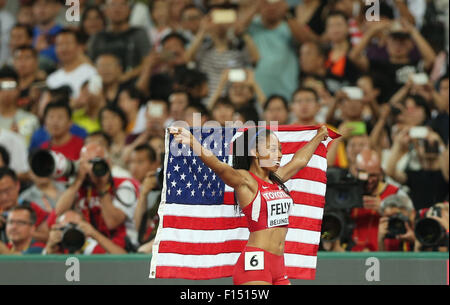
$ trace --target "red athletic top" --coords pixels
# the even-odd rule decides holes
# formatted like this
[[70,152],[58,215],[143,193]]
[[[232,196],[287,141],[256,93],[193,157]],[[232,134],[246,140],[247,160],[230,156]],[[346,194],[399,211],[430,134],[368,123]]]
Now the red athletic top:
[[278,184],[266,182],[250,172],[253,177],[258,183],[258,191],[252,202],[243,209],[243,211],[246,216],[248,223],[250,232],[258,231],[273,227],[287,227],[289,223],[289,212],[290,208],[293,204],[292,198],[282,190]]

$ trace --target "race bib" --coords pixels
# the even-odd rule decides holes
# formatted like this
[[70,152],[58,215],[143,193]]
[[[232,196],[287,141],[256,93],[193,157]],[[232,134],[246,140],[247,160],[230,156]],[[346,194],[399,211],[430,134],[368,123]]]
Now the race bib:
[[247,271],[264,270],[264,252],[262,251],[257,251],[253,252],[245,252],[245,266],[244,270]]
[[267,203],[267,226],[268,228],[280,226],[285,226],[289,224],[289,211],[293,203],[292,198],[288,196],[285,192],[280,190],[281,191],[268,191],[263,193],[262,195],[265,199]]

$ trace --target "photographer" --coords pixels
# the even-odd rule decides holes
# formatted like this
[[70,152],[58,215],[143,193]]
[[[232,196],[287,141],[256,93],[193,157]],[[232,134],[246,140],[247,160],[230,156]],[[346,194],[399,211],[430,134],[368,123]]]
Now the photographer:
[[352,238],[355,244],[351,251],[378,251],[378,230],[380,215],[379,213],[382,201],[390,195],[401,194],[406,197],[408,196],[396,186],[385,181],[385,176],[383,172],[378,154],[373,150],[366,148],[357,155],[355,164],[350,167],[350,171],[353,176],[364,183],[363,198],[363,207],[352,208],[351,217],[355,223]]
[[82,149],[79,164],[78,174],[74,181],[63,194],[57,202],[55,210],[57,216],[61,216],[65,212],[74,206],[80,209],[85,220],[101,233],[111,239],[125,230],[126,234],[121,240],[115,242],[120,246],[132,250],[137,241],[137,236],[133,221],[133,215],[138,195],[138,187],[136,181],[126,178],[117,178],[112,176],[110,172],[110,162],[105,149],[102,145],[94,142],[86,145]]
[[[64,214],[57,218],[56,219],[54,212],[49,219],[49,226],[51,223],[51,230],[49,235],[49,239],[45,247],[44,254],[66,254],[71,251],[80,254],[102,254],[106,253],[113,254],[126,254],[127,252],[121,247],[117,245],[126,233],[123,230],[121,235],[114,236],[112,240],[107,237],[97,230],[89,223],[83,220],[82,214],[73,210],[67,210]],[[83,237],[81,239],[82,242],[77,245],[78,241],[74,237],[70,238],[68,234],[69,230],[76,230],[82,234],[78,235]],[[82,244],[81,248],[77,247]],[[119,241],[114,241],[119,238]]]
[[379,221],[378,236],[378,241],[379,251],[413,251],[414,247],[415,238],[413,225],[415,216],[416,215],[413,204],[408,197],[400,195],[390,195],[382,202],[380,210],[381,216]]

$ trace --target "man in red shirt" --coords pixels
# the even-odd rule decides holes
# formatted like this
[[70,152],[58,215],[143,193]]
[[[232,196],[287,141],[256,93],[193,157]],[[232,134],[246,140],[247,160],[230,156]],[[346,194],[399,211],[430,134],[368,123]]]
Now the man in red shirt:
[[44,113],[44,121],[45,129],[50,133],[50,140],[45,142],[41,146],[41,148],[50,150],[61,153],[70,160],[78,160],[80,155],[81,148],[83,147],[84,141],[83,139],[71,133],[70,129],[73,123],[71,119],[72,115],[71,109],[67,102],[62,100],[49,103],[46,107]]
[[[80,162],[77,176],[75,180],[62,195],[56,204],[55,211],[57,217],[61,216],[67,211],[74,207],[82,213],[83,219],[104,235],[123,248],[128,245],[137,246],[137,234],[134,224],[133,217],[139,193],[139,183],[133,179],[112,177],[109,170],[102,176],[95,176],[93,169],[93,161],[98,160],[105,160],[111,169],[111,166],[104,147],[97,143],[91,143],[84,146],[81,151],[80,158]],[[118,235],[124,229],[126,233],[121,240],[114,240],[114,236]]]
[[353,176],[366,181],[365,194],[363,197],[363,208],[352,208],[351,217],[355,223],[355,227],[353,231],[352,239],[355,244],[351,250],[354,251],[378,251],[378,231],[380,215],[380,209],[382,201],[390,195],[399,194],[408,197],[408,195],[396,186],[385,182],[380,160],[377,153],[373,150],[366,148],[357,155],[355,164],[351,166],[350,171]]
[[[18,200],[20,187],[20,183],[14,171],[3,166],[0,170],[0,240],[6,243],[8,239],[6,236],[5,228],[9,214],[15,207],[19,206]],[[49,214],[43,210],[35,203],[22,203],[22,205],[27,205],[33,210],[36,215],[35,228],[31,234],[34,240],[39,241],[46,242],[48,235],[48,228],[45,221]]]

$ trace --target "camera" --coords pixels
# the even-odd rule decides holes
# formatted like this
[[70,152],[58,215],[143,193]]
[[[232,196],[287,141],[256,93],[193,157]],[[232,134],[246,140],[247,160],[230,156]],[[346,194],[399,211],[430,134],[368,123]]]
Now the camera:
[[404,215],[400,213],[398,213],[389,217],[388,222],[388,231],[385,237],[386,238],[391,239],[395,239],[397,235],[405,234],[406,232],[406,228],[405,223],[408,222],[408,218]]
[[85,243],[86,239],[86,238],[83,232],[79,229],[78,229],[77,225],[73,223],[69,223],[69,224],[62,228],[61,230],[63,231],[62,235],[62,239],[60,245],[62,248],[68,250],[70,254],[72,254],[81,249]]
[[89,161],[92,165],[92,170],[93,174],[97,177],[102,177],[109,173],[110,171],[110,169],[108,164],[105,159],[99,158],[98,157]]
[[[34,152],[30,155],[30,163],[31,169],[36,176],[41,177],[46,177],[54,179],[58,179],[62,177],[70,177],[75,175],[78,171],[79,165],[79,161],[73,161],[67,158],[63,154],[54,151],[41,149]],[[89,161],[92,165],[92,172],[97,177],[104,177],[110,170],[108,163],[102,158],[95,158]]]
[[359,180],[351,175],[349,171],[338,168],[329,168],[327,171],[327,189],[325,197],[326,202],[323,216],[321,234],[321,240],[331,242],[338,240],[345,243],[351,243],[351,237],[354,227],[354,223],[350,217],[350,212],[352,208],[363,206],[363,196],[365,192],[365,186],[366,182]]
[[345,241],[349,239],[352,233],[354,225],[349,216],[349,213],[343,210],[325,210],[322,221],[321,238],[322,241],[333,242],[337,240]]
[[[433,247],[444,246],[446,241],[448,247],[448,239],[446,236],[446,231],[438,221],[434,219],[428,217],[424,217],[417,220],[415,226],[415,234],[418,241],[425,247]],[[433,206],[431,209],[431,216],[441,217],[441,208],[437,206]]]
[[327,189],[325,197],[326,204],[329,208],[336,209],[350,209],[356,207],[363,207],[363,195],[365,194],[366,182],[353,177],[349,171],[338,168],[329,168],[327,171]]
[[30,156],[30,163],[31,169],[36,176],[41,177],[48,177],[53,179],[57,179],[63,177],[69,177],[75,175],[78,169],[78,163],[70,160],[60,153],[49,150],[41,150],[34,151]]

